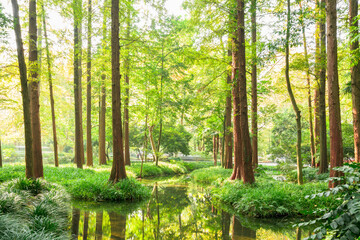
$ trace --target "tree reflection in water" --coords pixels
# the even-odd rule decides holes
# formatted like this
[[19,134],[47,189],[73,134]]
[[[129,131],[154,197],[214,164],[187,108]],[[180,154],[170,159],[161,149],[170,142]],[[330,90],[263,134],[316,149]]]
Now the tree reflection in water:
[[239,240],[264,239],[269,240],[286,239],[301,240],[301,232],[291,228],[280,228],[274,225],[276,229],[275,231],[270,230],[271,226],[264,227],[263,223],[256,223],[257,220],[241,219],[233,216],[220,208],[213,206],[208,196],[200,189],[195,185],[178,185],[174,186],[154,184],[151,198],[143,203],[134,203],[128,204],[124,203],[110,204],[98,203],[97,205],[91,204],[87,204],[81,205],[81,211],[77,208],[73,208],[72,213],[71,235],[73,239],[94,239],[99,240],[112,239],[116,240],[123,239],[178,239],[182,240],[189,239],[205,239]]

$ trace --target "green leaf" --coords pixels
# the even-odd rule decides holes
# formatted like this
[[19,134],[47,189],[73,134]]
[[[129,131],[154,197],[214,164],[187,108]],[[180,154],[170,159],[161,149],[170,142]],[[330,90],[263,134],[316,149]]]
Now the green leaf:
[[352,233],[356,234],[356,235],[360,233],[360,230],[356,225],[352,224],[349,226],[349,230],[350,229]]
[[338,225],[334,220],[330,225],[333,230],[334,228],[334,230],[338,228]]

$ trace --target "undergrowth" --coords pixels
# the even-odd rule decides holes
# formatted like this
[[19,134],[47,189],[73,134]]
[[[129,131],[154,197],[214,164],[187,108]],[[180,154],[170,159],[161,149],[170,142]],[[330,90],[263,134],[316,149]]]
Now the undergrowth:
[[19,178],[2,184],[0,186],[0,240],[11,239],[66,239],[67,235],[68,219],[68,205],[69,197],[63,188],[58,185],[49,183],[42,180],[31,180]]

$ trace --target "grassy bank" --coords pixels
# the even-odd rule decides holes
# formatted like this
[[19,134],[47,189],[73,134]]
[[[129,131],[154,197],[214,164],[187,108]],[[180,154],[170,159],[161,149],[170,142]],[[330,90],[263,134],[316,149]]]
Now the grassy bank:
[[69,207],[67,201],[69,198],[64,189],[58,185],[48,183],[42,180],[35,180],[17,179],[1,184],[0,189],[0,239],[41,239],[45,240],[50,239],[67,239],[68,215],[68,211]]
[[313,181],[300,186],[290,182],[284,182],[276,181],[264,171],[257,173],[256,182],[253,186],[245,185],[240,181],[228,181],[232,171],[214,167],[212,168],[202,169],[194,171],[191,175],[194,180],[201,183],[213,183],[210,192],[213,200],[224,203],[231,207],[236,213],[252,217],[269,218],[288,216],[312,216],[321,215],[321,212],[314,213],[315,210],[326,209],[335,205],[337,202],[336,197],[319,199],[305,198],[309,195],[327,190],[327,182],[321,181]]
[[[141,167],[140,163],[135,163],[127,167],[127,173],[129,178],[114,185],[108,183],[110,171],[110,166],[108,165],[95,168],[78,169],[71,165],[63,166],[56,168],[52,166],[44,166],[44,176],[46,180],[53,183],[57,183],[65,187],[66,191],[70,194],[73,199],[84,200],[107,201],[134,201],[147,198],[150,194],[150,190],[138,182],[135,178],[139,177]],[[208,166],[212,163],[204,162],[194,162],[186,163],[182,162],[172,163],[161,162],[157,168],[152,162],[143,164],[142,176],[146,178],[184,174],[192,170]],[[0,182],[8,181],[17,178],[24,178],[25,174],[25,165],[6,165],[0,169]]]

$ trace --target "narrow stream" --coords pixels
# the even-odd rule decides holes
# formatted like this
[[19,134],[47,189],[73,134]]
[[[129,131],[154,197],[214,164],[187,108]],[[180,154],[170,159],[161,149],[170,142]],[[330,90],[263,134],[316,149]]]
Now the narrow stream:
[[299,239],[309,236],[309,231],[302,231],[292,228],[293,222],[278,219],[265,221],[257,219],[250,219],[232,215],[225,211],[213,206],[203,188],[191,182],[184,181],[185,178],[174,178],[163,181],[148,181],[144,182],[152,189],[152,196],[148,201],[139,203],[124,203],[118,204],[83,202],[73,202],[72,211],[71,233],[72,239],[168,239],[225,239],[248,240],[252,239],[271,240]]

